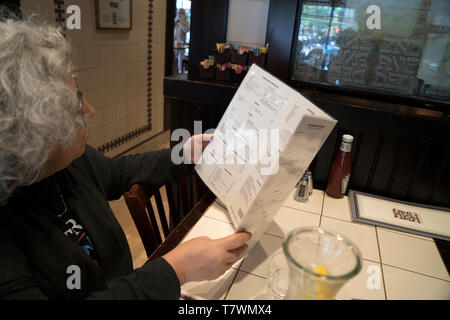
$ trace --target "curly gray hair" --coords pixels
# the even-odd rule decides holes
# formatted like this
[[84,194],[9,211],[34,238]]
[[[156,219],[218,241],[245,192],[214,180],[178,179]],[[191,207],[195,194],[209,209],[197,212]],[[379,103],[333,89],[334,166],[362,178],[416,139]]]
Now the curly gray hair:
[[54,26],[44,23],[38,23],[33,16],[24,21],[19,21],[12,19],[7,19],[0,23],[0,206],[4,204],[16,188],[22,185],[29,185],[38,180],[41,171],[52,152],[60,145],[64,150],[71,145],[75,137],[76,129],[83,125],[83,117],[79,109],[79,102],[75,91],[68,82],[68,77],[72,74],[73,68],[71,48],[70,43],[65,39],[60,30]]

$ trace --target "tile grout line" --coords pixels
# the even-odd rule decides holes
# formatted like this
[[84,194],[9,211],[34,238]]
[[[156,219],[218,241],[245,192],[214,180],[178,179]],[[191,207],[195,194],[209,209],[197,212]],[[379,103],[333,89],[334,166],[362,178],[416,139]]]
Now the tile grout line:
[[[433,239],[431,238],[427,239],[421,238],[419,236],[411,234],[405,233],[407,232],[400,233],[401,231],[394,230],[383,227],[380,227],[384,229],[379,231],[383,231],[393,233],[402,236],[406,236],[411,238],[435,243]],[[380,226],[375,226],[378,227]]]
[[381,262],[379,261],[371,260],[373,259],[363,258],[361,256],[361,260],[364,260],[368,262],[376,263],[381,265]]
[[267,277],[262,276],[255,274],[254,273],[243,270],[238,270],[243,272],[244,272],[244,273],[252,275],[262,279],[267,280]]
[[284,236],[280,236],[272,233],[266,232],[265,232],[262,234],[273,236],[278,238],[283,239],[286,237]]
[[384,263],[383,265],[388,266],[392,268],[397,269],[404,271],[410,272],[411,273],[416,274],[427,277],[437,280],[438,280],[450,283],[450,280],[446,280],[438,277],[429,275],[415,271],[414,271],[400,267]]
[[303,212],[312,214],[317,215],[321,215],[321,213],[314,212],[301,209],[293,207],[294,206],[285,205],[281,205],[283,206],[279,209],[281,210],[281,208],[287,208],[300,211]]
[[319,222],[319,226],[320,228],[321,224],[323,213],[324,206],[325,196],[325,190],[323,193],[322,202],[322,206],[320,216]]
[[239,269],[237,269],[233,268],[236,270],[236,273],[229,287],[228,288],[226,293],[223,299],[224,300],[226,300],[228,296],[231,289],[231,288],[236,280],[236,279],[238,275],[241,270],[241,267],[244,262],[247,258],[246,256],[245,259],[243,259],[239,266]]
[[[382,228],[384,229],[379,231],[384,231],[396,234],[400,236],[404,236],[415,239],[434,243],[433,239],[429,240],[429,239],[418,238],[420,237],[413,235],[405,233],[400,233],[400,231],[392,230],[386,228]],[[326,218],[332,219],[344,222],[347,222],[355,225],[359,225],[369,227],[377,227],[378,229],[378,226],[360,222],[350,221],[339,218],[328,216],[323,216]],[[323,213],[321,216],[322,217]]]
[[381,271],[382,275],[383,283],[383,287],[385,296],[385,300],[388,300],[387,296],[386,285],[385,277],[383,267],[381,252],[379,239],[378,235],[378,231],[376,225],[375,227],[375,231],[377,242],[377,247],[379,255]]
[[221,222],[228,224],[233,225],[233,223],[228,221],[226,221],[213,217],[205,215],[204,217],[208,218]]

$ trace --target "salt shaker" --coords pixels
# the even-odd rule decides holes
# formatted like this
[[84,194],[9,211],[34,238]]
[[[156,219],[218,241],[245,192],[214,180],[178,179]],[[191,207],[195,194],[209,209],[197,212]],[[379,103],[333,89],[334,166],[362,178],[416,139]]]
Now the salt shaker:
[[309,197],[308,188],[308,177],[304,174],[300,180],[297,184],[297,188],[295,193],[294,194],[294,199],[299,202],[305,202],[307,201]]

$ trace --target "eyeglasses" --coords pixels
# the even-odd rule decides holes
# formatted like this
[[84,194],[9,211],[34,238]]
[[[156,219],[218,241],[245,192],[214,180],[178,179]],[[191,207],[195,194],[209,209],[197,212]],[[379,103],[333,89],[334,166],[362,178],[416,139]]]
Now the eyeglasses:
[[84,105],[83,94],[81,90],[80,91],[79,86],[75,77],[73,77],[74,80],[77,87],[77,94],[78,100],[80,111],[80,112],[84,119]]

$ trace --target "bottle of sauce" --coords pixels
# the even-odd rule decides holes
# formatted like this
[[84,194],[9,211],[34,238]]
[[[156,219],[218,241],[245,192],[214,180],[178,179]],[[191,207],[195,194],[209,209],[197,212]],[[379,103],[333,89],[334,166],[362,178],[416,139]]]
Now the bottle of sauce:
[[330,197],[338,198],[342,198],[346,193],[351,171],[351,151],[353,140],[353,136],[346,134],[344,136],[343,134],[340,150],[333,162],[329,174],[326,192]]

